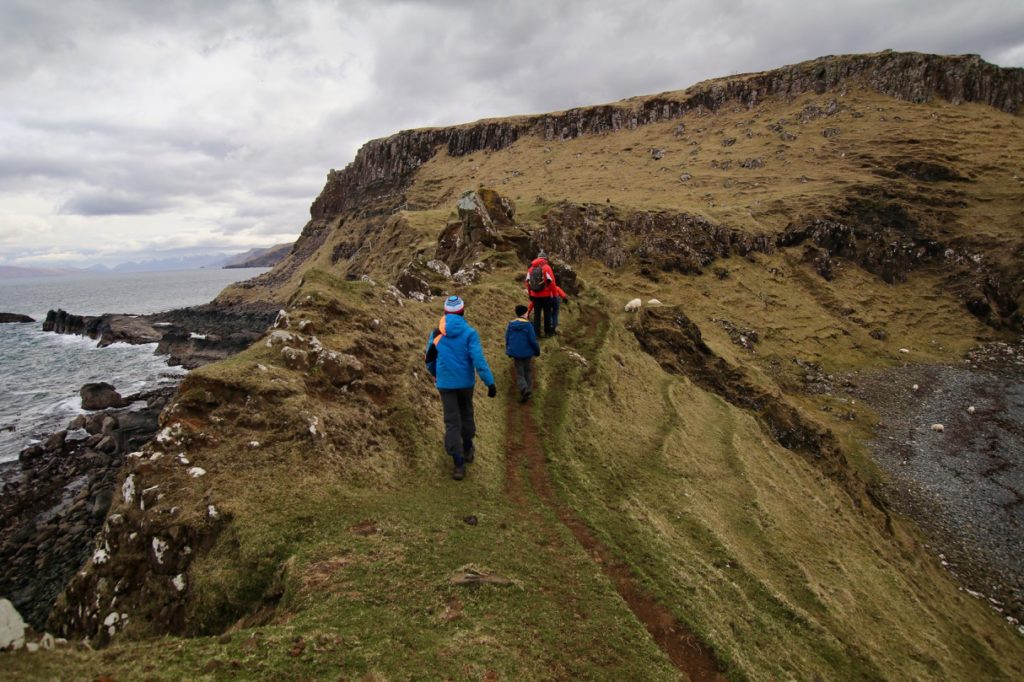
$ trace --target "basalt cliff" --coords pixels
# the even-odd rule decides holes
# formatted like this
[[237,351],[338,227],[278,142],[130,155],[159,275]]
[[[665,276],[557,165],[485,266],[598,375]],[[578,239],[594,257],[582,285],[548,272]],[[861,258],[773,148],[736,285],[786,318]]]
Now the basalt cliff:
[[[265,333],[235,354],[192,371],[162,414],[156,438],[123,457],[108,510],[83,564],[49,610],[33,609],[34,626],[104,649],[10,655],[13,670],[33,674],[271,677],[514,679],[1018,679],[1024,675],[1024,567],[1022,553],[1024,387],[1024,189],[1024,70],[995,67],[977,57],[887,52],[825,58],[601,106],[407,132],[367,143],[345,169],[330,172],[299,239],[273,270],[224,291],[210,306],[216,311],[281,310]],[[436,391],[422,361],[426,340],[449,293],[462,295],[498,381],[498,398],[476,397],[477,455],[465,481],[451,481]],[[520,404],[504,351],[504,327],[524,298],[524,268],[544,248],[566,293],[558,335],[543,341],[532,403]]]

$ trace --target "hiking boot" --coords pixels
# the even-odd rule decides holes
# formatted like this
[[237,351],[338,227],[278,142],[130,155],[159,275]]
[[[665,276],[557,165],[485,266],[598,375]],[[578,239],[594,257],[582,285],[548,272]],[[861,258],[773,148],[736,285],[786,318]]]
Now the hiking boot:
[[466,470],[465,463],[461,465],[456,465],[453,470],[452,477],[455,480],[463,480],[466,474]]
[[532,393],[531,389],[527,388],[522,390],[521,397],[521,402],[524,403],[530,400]]
[[469,447],[471,448],[465,449],[463,457],[465,463],[472,463],[475,458],[475,447]]

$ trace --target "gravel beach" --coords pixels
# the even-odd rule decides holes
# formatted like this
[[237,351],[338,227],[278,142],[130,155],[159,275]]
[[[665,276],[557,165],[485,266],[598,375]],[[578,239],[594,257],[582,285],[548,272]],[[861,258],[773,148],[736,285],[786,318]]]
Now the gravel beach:
[[961,365],[913,365],[855,378],[857,396],[877,409],[881,420],[871,447],[875,460],[891,478],[885,492],[895,510],[914,519],[924,531],[937,558],[975,597],[985,599],[1012,622],[1024,620],[1024,343],[1006,344],[998,343],[972,351]]

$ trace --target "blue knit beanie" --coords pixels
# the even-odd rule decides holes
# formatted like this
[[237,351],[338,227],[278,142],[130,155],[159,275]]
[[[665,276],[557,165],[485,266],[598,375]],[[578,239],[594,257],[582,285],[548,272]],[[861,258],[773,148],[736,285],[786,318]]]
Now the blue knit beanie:
[[458,295],[452,295],[447,298],[444,305],[444,309],[445,313],[456,314],[463,312],[465,303]]

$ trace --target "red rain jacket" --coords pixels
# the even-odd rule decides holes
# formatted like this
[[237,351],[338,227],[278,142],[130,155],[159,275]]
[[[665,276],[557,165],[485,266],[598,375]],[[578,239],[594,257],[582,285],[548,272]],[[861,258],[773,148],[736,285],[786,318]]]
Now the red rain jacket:
[[[533,260],[524,280],[524,285],[530,297],[533,298],[552,297],[557,295],[556,292],[557,287],[553,271],[546,259],[541,258],[537,258]],[[542,267],[547,285],[542,291],[537,292],[530,289],[529,282],[529,272],[536,267]]]

